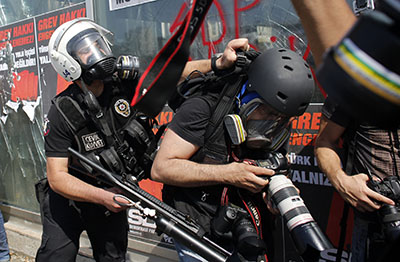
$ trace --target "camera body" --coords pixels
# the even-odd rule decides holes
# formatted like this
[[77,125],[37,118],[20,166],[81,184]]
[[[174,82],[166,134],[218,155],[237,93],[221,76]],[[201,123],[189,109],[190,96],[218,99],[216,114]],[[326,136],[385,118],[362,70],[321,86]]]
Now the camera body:
[[378,212],[383,228],[386,239],[390,242],[396,241],[400,236],[400,187],[400,181],[397,176],[389,176],[380,181],[376,181],[372,179],[368,182],[368,186],[375,191],[380,194],[384,196],[393,200],[396,204],[395,206],[384,204],[381,207]]
[[[274,170],[276,175],[277,174],[290,175],[290,164],[286,156],[279,152],[272,152],[268,153],[268,157],[266,159],[258,160],[250,160],[255,162],[251,164],[261,167]],[[263,177],[266,178],[270,178],[268,177]]]
[[220,207],[216,215],[211,222],[212,233],[218,237],[233,240],[238,252],[246,258],[262,254],[266,249],[266,244],[257,233],[257,231],[251,220],[249,213],[244,209],[229,202],[228,204]]

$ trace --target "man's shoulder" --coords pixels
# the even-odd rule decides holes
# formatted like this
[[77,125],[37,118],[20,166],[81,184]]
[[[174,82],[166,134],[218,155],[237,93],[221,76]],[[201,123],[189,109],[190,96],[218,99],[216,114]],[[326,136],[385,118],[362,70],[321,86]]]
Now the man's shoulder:
[[189,114],[194,111],[207,112],[212,108],[216,101],[212,96],[206,95],[200,95],[202,96],[197,96],[189,98],[183,102],[181,106],[177,109],[177,114],[183,114],[181,113]]

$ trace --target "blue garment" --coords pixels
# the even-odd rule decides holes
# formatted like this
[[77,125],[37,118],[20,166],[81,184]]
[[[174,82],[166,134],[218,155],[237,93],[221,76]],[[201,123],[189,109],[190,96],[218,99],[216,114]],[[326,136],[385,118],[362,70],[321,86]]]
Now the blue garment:
[[[208,261],[182,244],[174,240],[175,248],[178,254],[180,262],[208,262]],[[239,262],[244,260],[240,260],[238,255],[237,252],[233,252],[233,254],[229,257],[227,261],[230,262]],[[228,250],[232,249],[232,247],[227,247],[222,245],[222,247]]]
[[10,260],[8,243],[7,242],[7,238],[4,226],[4,222],[2,214],[0,209],[0,261],[8,261]]

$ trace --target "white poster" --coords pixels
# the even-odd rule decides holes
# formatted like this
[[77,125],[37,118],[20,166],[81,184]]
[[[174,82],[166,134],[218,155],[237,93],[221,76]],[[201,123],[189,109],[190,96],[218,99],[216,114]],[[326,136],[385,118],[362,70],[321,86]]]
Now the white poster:
[[109,7],[110,11],[112,11],[124,8],[138,5],[150,2],[153,2],[157,0],[109,0]]

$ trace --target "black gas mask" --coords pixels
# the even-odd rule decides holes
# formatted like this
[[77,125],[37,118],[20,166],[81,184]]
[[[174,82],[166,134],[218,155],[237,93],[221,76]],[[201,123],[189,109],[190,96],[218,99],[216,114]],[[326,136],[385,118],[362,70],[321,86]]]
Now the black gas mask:
[[233,144],[238,145],[244,142],[246,143],[246,147],[250,149],[259,149],[271,151],[277,150],[286,140],[289,135],[289,127],[291,118],[278,112],[268,105],[260,98],[255,98],[240,107],[239,115],[227,115],[224,119],[224,124]]

